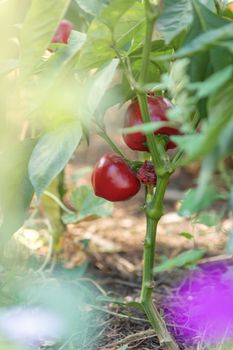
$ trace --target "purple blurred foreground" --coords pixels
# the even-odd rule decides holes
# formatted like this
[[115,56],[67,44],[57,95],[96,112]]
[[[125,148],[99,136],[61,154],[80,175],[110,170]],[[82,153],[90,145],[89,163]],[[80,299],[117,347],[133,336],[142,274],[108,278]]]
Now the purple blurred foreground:
[[167,323],[172,325],[171,330],[174,336],[181,346],[183,345],[190,346],[200,343],[207,345],[215,345],[221,342],[233,341],[233,261],[224,260],[221,261],[202,264],[198,268],[191,272],[186,277],[172,292],[166,299],[164,305],[164,310],[166,317]]

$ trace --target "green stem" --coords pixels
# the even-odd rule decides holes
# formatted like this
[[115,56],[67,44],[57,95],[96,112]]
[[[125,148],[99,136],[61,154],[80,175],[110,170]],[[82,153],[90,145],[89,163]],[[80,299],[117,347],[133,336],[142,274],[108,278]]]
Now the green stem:
[[147,20],[146,30],[144,47],[143,52],[141,69],[139,79],[139,84],[143,86],[147,81],[148,71],[148,67],[150,59],[150,55],[152,43],[152,38],[154,27],[156,17],[154,16],[150,17],[149,1],[145,0],[145,5]]
[[[141,70],[138,83],[139,86],[137,90],[136,90],[142,116],[143,122],[146,123],[151,122],[150,114],[147,101],[147,97],[143,90],[144,85],[147,83],[148,70],[152,43],[152,38],[155,20],[157,16],[151,16],[151,8],[149,1],[145,0],[145,7],[147,22],[146,28],[145,41],[143,50]],[[160,156],[158,147],[156,143],[156,140],[153,133],[150,133],[146,135],[148,147],[151,154],[153,163],[156,169],[157,175],[163,175],[163,163]]]
[[[166,325],[153,302],[152,296],[154,279],[153,272],[155,253],[155,247],[157,226],[163,212],[163,202],[166,189],[171,172],[169,169],[171,165],[164,161],[161,155],[159,145],[153,133],[146,135],[148,146],[157,175],[157,185],[155,193],[151,196],[147,196],[146,207],[147,230],[144,245],[144,252],[143,275],[141,291],[141,304],[149,320],[165,350],[178,350],[178,347],[167,329]],[[142,116],[143,122],[147,123],[151,121],[146,94],[142,91],[147,82],[148,70],[151,49],[154,24],[156,19],[156,15],[149,0],[145,0],[146,26],[145,42],[143,50],[141,71],[136,91]]]
[[156,230],[158,221],[156,221],[152,219],[147,216],[147,228],[146,237],[144,243],[144,258],[143,273],[143,277],[141,293],[141,301],[145,301],[149,299],[151,297],[153,288],[153,275],[152,266],[154,265],[155,249]]
[[59,173],[58,178],[58,191],[61,202],[62,201],[64,196],[66,192],[65,185],[65,173],[64,169]]
[[44,195],[50,198],[65,212],[69,214],[74,214],[74,211],[69,210],[61,201],[61,200],[52,193],[48,191],[44,191]]
[[[155,248],[157,228],[158,222],[162,215],[163,209],[163,203],[165,192],[169,178],[169,174],[161,178],[158,178],[158,182],[155,194],[152,200],[148,205],[151,210],[146,209],[147,228],[146,237],[144,244],[144,253],[143,276],[141,291],[141,304],[152,326],[155,330],[161,344],[163,344],[165,350],[178,350],[178,347],[167,329],[166,325],[159,312],[153,302],[153,287],[154,281],[153,272],[155,253]],[[150,208],[153,207],[153,210]]]
[[105,130],[101,128],[101,129],[98,130],[98,135],[105,140],[114,152],[119,155],[126,161],[128,162],[128,159],[127,158],[118,147],[112,140],[108,135]]
[[[151,154],[153,163],[155,168],[158,175],[162,175],[163,173],[163,163],[162,163],[157,144],[156,145],[156,140],[153,133],[149,133],[146,135],[148,147]],[[143,94],[139,92],[137,92],[137,96],[139,103],[143,121],[145,123],[151,122],[150,115],[148,107],[147,98],[146,94]]]
[[146,210],[146,215],[151,218],[159,221],[161,217],[163,214],[163,204],[165,193],[169,180],[170,175],[171,174],[167,173],[162,177],[158,177],[157,180],[156,191],[150,203],[148,203]]

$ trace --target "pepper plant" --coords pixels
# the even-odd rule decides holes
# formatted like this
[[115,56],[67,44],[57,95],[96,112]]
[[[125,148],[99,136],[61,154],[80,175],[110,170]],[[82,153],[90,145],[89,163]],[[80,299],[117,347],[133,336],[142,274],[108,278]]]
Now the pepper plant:
[[[4,171],[0,176],[1,212],[1,236],[7,238],[22,225],[34,192],[39,200],[48,187],[58,177],[63,178],[62,172],[81,142],[89,143],[94,132],[98,133],[109,145],[113,153],[104,155],[94,168],[92,182],[96,195],[111,201],[126,200],[137,193],[141,183],[145,191],[144,209],[147,225],[144,244],[143,275],[140,301],[133,304],[145,312],[165,350],[179,349],[153,301],[154,277],[154,266],[157,226],[163,212],[164,197],[170,178],[177,168],[196,161],[201,162],[201,169],[196,188],[188,192],[181,205],[180,214],[211,224],[208,208],[219,199],[225,200],[222,212],[213,214],[215,219],[232,210],[233,187],[232,182],[232,172],[229,163],[233,155],[233,106],[232,101],[233,45],[232,1],[186,0],[113,0],[109,1],[63,0],[33,0],[30,5],[25,1],[21,16],[11,19],[6,44],[12,37],[17,40],[17,52],[7,49],[1,60],[1,85],[6,87],[7,103],[1,103],[2,125],[13,131],[8,139],[3,136],[0,156]],[[121,131],[125,143],[132,149],[143,153],[139,160],[129,160],[108,134],[104,119],[105,112],[111,107],[117,105],[121,107],[127,102],[125,121]],[[72,212],[65,216],[65,223],[78,221],[78,213]],[[223,186],[215,186],[213,179],[216,171],[220,174]],[[59,22],[68,24],[68,34],[60,35]],[[0,3],[1,7],[12,8],[13,0]],[[21,123],[13,123],[9,116],[18,115]],[[104,202],[96,202],[95,214]],[[81,195],[76,202],[80,205],[80,198],[87,196]]]

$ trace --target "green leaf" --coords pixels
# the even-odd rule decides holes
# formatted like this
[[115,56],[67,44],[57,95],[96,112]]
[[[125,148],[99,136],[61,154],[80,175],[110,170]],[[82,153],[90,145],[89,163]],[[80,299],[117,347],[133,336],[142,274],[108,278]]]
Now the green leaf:
[[119,62],[118,59],[113,59],[109,63],[93,74],[83,84],[82,88],[78,97],[78,114],[82,121],[83,126],[87,133],[90,128],[90,124],[92,120],[100,117],[100,113],[104,111],[103,110],[105,104],[112,101],[106,101],[106,97],[109,97],[107,93],[109,86],[112,82]]
[[70,0],[48,0],[34,0],[31,4],[31,6],[28,12],[22,28],[21,35],[21,63],[22,73],[23,77],[26,77],[32,73],[40,61],[43,54],[47,47],[48,47],[52,37],[57,28],[59,23],[65,14],[68,7],[70,3]]
[[92,188],[87,186],[81,186],[75,190],[72,194],[71,202],[75,209],[76,209],[77,213],[71,214],[64,214],[62,219],[65,224],[72,223],[76,223],[88,218],[95,217],[104,217],[110,215],[113,207],[111,203],[102,198],[97,197],[93,192]]
[[120,133],[125,134],[131,134],[137,132],[143,132],[147,134],[152,133],[158,129],[162,128],[160,127],[171,126],[171,123],[167,122],[147,122],[149,123],[145,123],[131,127],[120,129]]
[[117,104],[122,104],[128,100],[127,96],[128,97],[130,93],[130,89],[129,84],[125,84],[119,83],[108,89],[103,97],[99,106],[98,109],[101,115],[104,116],[104,115],[108,108],[109,108]]
[[220,46],[224,48],[225,48],[230,51],[231,54],[233,54],[233,42],[232,40],[230,41],[230,40],[228,41],[220,42],[219,45]]
[[187,232],[181,232],[183,233],[179,233],[179,236],[183,237],[189,240],[193,239],[194,238],[193,235]]
[[93,76],[91,78],[88,82],[87,84],[87,88],[88,92],[87,101],[85,101],[85,106],[86,104],[88,109],[87,111],[89,115],[93,116],[103,97],[110,84],[112,81],[118,65],[119,64],[119,60],[117,59],[113,59],[112,61],[100,70]]
[[104,64],[110,60],[115,57],[115,53],[112,47],[112,38],[110,30],[106,26],[105,24],[101,22],[97,19],[94,19],[89,27],[87,34],[87,39],[82,50],[81,49],[80,57],[77,64],[77,68],[81,70],[84,69],[89,69],[98,67]]
[[69,123],[44,135],[39,141],[33,151],[29,164],[29,174],[31,182],[32,183],[37,194],[38,198],[40,198],[43,192],[53,180],[67,164],[80,141],[82,136],[80,123],[76,122],[72,122],[74,123]]
[[221,87],[223,88],[215,94],[212,94],[209,99],[208,107],[208,111],[209,119],[206,123],[203,129],[202,133],[192,135],[174,136],[170,138],[179,145],[179,147],[187,153],[189,162],[194,160],[203,158],[207,154],[211,152],[215,147],[221,145],[221,148],[224,149],[224,142],[229,143],[230,134],[223,140],[223,136],[228,130],[232,129],[233,107],[232,101],[233,89],[233,84],[230,82]]
[[134,5],[135,1],[136,0],[126,0],[128,1],[122,0],[111,0],[110,4],[104,8],[99,17],[101,22],[105,23],[110,30],[113,31],[116,25],[119,21],[122,16]]
[[210,10],[215,13],[216,11],[216,9],[215,4],[213,0],[200,0],[200,4],[201,3],[205,6]]
[[222,194],[218,193],[213,186],[209,185],[204,189],[203,193],[199,194],[201,193],[197,189],[193,189],[186,192],[185,196],[181,202],[181,205],[179,209],[179,215],[186,217],[188,217],[202,210],[207,208],[217,200],[222,198]]
[[144,33],[143,23],[144,19],[142,10],[140,10],[142,4],[139,4],[133,0],[128,1],[122,0],[114,0],[106,7],[104,9],[100,16],[92,21],[87,34],[87,40],[81,52],[77,67],[79,69],[83,69],[98,68],[112,59],[117,56],[113,47],[113,41],[115,41],[115,45],[117,45],[119,49],[125,49],[125,45],[129,43],[129,49],[136,49],[141,43]]
[[192,13],[192,6],[190,0],[179,0],[174,2],[173,0],[164,0],[163,2],[164,10],[162,14],[159,18],[157,22],[157,28],[164,38],[166,43],[170,43],[176,36],[184,30],[187,30],[191,23],[193,18]]
[[210,227],[218,225],[220,223],[223,216],[223,213],[217,213],[217,212],[213,210],[214,211],[206,212],[202,212],[194,219],[194,223],[198,223],[203,224]]
[[172,270],[172,269],[180,267],[183,267],[187,265],[196,263],[199,260],[203,257],[205,253],[205,249],[192,249],[180,254],[174,258],[168,259],[153,269],[154,274],[159,273]]
[[203,133],[198,133],[194,134],[190,134],[178,136],[171,136],[171,140],[175,142],[181,150],[185,151],[187,155],[191,157],[195,150],[200,148],[200,145],[203,143],[204,137]]
[[28,164],[33,148],[35,144],[35,140],[24,140],[8,147],[0,153],[1,172],[0,177],[0,208],[1,212],[0,227],[0,239],[4,241],[8,239],[11,235],[23,225],[27,211],[33,195],[33,188],[28,175]]
[[143,45],[145,33],[145,29],[146,21],[144,11],[144,3],[135,2],[132,7],[129,8],[119,20],[114,28],[114,33],[113,33],[115,41],[117,46],[123,50],[128,52],[132,52],[138,48]]
[[173,56],[173,58],[178,58],[189,57],[194,55],[201,51],[208,50],[211,46],[218,45],[220,41],[225,40],[232,38],[233,24],[233,23],[231,23],[223,26],[219,28],[210,30],[198,36],[189,43],[178,50]]
[[190,84],[190,89],[194,89],[197,90],[197,98],[201,98],[209,96],[214,93],[223,86],[226,82],[232,78],[233,72],[233,66],[231,65],[211,75],[209,78],[202,82],[198,82]]
[[103,1],[95,0],[75,0],[75,1],[81,9],[87,13],[92,15],[95,16],[99,14],[103,6]]

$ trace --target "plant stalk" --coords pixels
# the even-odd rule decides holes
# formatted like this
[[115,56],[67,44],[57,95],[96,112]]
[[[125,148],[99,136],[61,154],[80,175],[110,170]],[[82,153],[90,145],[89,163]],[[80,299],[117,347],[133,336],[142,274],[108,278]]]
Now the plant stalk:
[[[153,133],[146,134],[147,143],[157,175],[157,187],[154,194],[146,188],[146,208],[145,210],[147,222],[147,231],[144,246],[143,282],[142,282],[140,303],[160,342],[164,347],[165,350],[177,350],[179,349],[169,332],[163,319],[153,302],[152,296],[154,279],[153,272],[155,253],[155,247],[157,227],[158,222],[163,213],[163,202],[166,188],[172,171],[171,164],[161,156],[160,147]],[[157,16],[156,11],[153,11],[153,6],[149,0],[144,0],[146,19],[146,27],[145,40],[143,49],[141,70],[138,82],[131,84],[134,79],[131,72],[126,65],[120,54],[115,46],[115,51],[120,59],[126,75],[133,90],[135,90],[140,107],[143,122],[147,123],[151,121],[147,100],[147,96],[144,90],[147,80],[151,49],[154,24]]]
[[[157,228],[158,222],[162,215],[163,209],[163,201],[167,185],[169,178],[169,173],[163,177],[158,179],[158,183],[155,194],[152,200],[148,205],[148,208],[146,208],[147,230],[144,245],[144,253],[143,276],[141,291],[141,304],[150,322],[156,333],[161,344],[163,344],[165,350],[178,350],[178,347],[167,329],[166,325],[159,312],[153,302],[153,291],[154,281],[153,272],[155,253],[155,248]],[[151,206],[153,206],[153,213],[151,207]]]
[[[159,154],[158,145],[156,144],[156,140],[153,133],[147,133],[146,136],[147,142],[154,166],[158,175],[163,175],[163,164],[161,160],[161,158]],[[143,121],[145,123],[151,122],[150,115],[148,107],[147,98],[146,94],[143,94],[139,92],[137,92],[137,98],[139,103]]]

